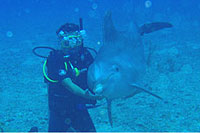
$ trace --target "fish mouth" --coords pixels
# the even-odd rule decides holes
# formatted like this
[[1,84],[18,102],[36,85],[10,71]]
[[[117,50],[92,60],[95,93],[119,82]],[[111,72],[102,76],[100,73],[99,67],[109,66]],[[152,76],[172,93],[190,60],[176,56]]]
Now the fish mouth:
[[101,94],[103,91],[103,85],[101,84],[97,84],[94,91],[96,95],[97,94]]
[[111,74],[107,76],[108,77],[100,82],[96,83],[95,88],[94,90],[95,94],[101,94],[105,92],[106,88],[105,85],[106,87],[106,85],[114,74],[115,73],[111,73]]

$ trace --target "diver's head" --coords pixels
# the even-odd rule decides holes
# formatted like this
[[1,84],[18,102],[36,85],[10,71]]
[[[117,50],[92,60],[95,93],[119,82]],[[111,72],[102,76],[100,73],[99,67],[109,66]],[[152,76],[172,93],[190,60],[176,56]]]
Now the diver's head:
[[83,31],[80,31],[80,29],[78,25],[71,23],[66,23],[66,24],[61,26],[57,31],[58,32],[56,32],[59,39],[59,43],[61,46],[61,50],[65,53],[79,51],[81,49],[83,41]]

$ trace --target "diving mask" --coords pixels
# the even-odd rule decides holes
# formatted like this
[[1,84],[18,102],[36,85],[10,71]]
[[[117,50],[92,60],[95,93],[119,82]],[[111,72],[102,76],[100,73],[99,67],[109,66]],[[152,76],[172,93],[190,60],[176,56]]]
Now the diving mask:
[[59,35],[61,39],[61,46],[64,48],[73,48],[81,45],[82,43],[83,35],[84,37],[83,32],[85,35],[85,32],[81,31],[80,32],[76,31],[71,33],[65,34],[62,30],[61,32],[60,30]]

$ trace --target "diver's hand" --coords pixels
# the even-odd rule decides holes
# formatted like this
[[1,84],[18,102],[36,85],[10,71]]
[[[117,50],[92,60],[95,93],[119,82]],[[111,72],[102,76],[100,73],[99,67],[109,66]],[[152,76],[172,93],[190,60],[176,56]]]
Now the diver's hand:
[[95,95],[91,93],[87,88],[85,91],[85,93],[86,97],[93,100],[102,100],[104,97],[100,95]]

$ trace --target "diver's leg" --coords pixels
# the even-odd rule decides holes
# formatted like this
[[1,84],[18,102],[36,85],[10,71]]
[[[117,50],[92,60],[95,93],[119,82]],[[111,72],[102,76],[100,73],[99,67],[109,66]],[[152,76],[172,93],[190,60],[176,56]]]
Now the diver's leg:
[[85,109],[83,110],[77,110],[74,114],[73,120],[72,123],[73,129],[74,127],[77,131],[84,132],[96,132],[96,130],[91,118],[87,110]]
[[50,111],[49,112],[49,124],[48,131],[51,132],[64,132],[68,130],[69,126],[70,125],[65,124],[65,116],[64,118],[61,114],[60,116],[60,112]]

